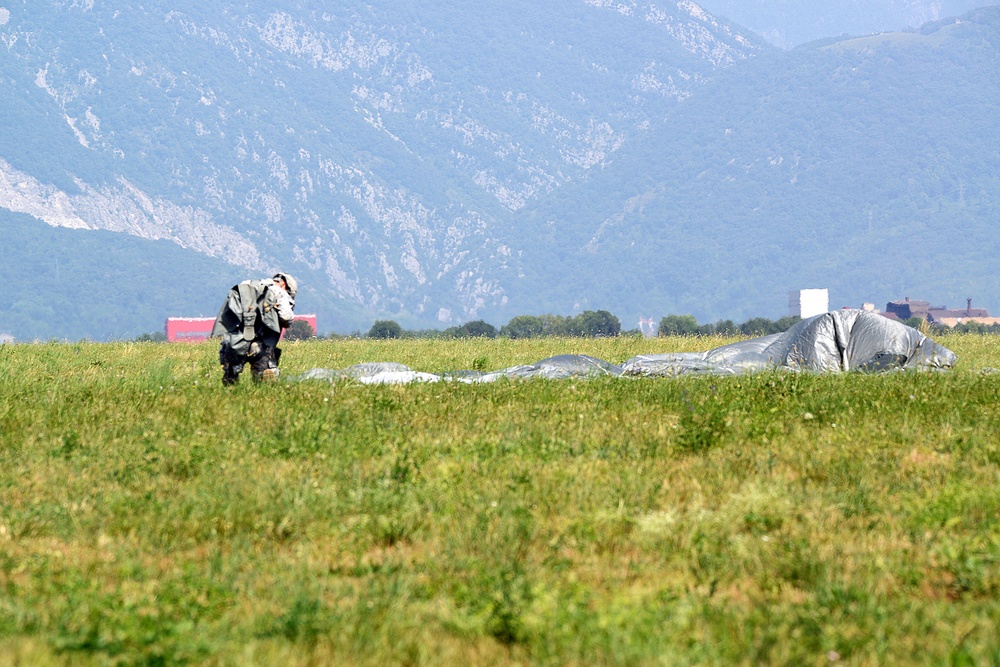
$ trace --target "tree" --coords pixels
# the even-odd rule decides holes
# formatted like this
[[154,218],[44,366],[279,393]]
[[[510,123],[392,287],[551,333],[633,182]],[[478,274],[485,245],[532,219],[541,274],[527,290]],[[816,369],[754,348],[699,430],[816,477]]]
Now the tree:
[[294,319],[284,334],[284,340],[291,341],[304,340],[316,337],[316,333],[310,323],[301,319]]
[[798,316],[786,316],[779,319],[774,323],[778,332],[782,332],[786,331],[796,324],[802,319]]
[[740,331],[744,334],[750,336],[761,336],[777,332],[776,327],[774,322],[766,318],[760,317],[756,317],[748,320],[740,326]]
[[496,328],[482,320],[477,320],[465,324],[457,328],[454,336],[464,338],[495,338],[497,334]]
[[569,319],[558,315],[545,314],[540,316],[523,315],[514,318],[500,330],[500,334],[513,339],[520,338],[529,338],[547,336],[569,335],[568,327]]
[[527,315],[513,317],[505,326],[500,329],[500,334],[513,339],[538,337],[543,335],[544,327],[542,321],[538,317]]
[[658,336],[689,336],[699,334],[699,326],[695,317],[691,315],[675,315],[671,314],[662,318],[659,325],[658,332]]
[[390,320],[378,320],[372,326],[367,335],[368,338],[381,339],[393,339],[402,337],[402,329],[400,325],[394,321]]
[[539,317],[542,327],[542,335],[547,336],[562,336],[571,335],[569,328],[572,319],[564,316],[546,314]]
[[569,334],[587,337],[611,337],[619,335],[621,328],[620,322],[617,317],[605,310],[585,311],[572,319],[569,324]]
[[740,328],[730,319],[716,321],[714,325],[714,333],[718,335],[727,336],[732,336],[740,333]]

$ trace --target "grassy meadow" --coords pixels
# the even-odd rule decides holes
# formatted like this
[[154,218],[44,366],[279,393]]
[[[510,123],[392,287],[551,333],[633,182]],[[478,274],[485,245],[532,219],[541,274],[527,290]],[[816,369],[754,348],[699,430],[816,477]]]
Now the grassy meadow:
[[[1000,342],[991,336],[953,335],[937,339],[960,355],[953,373],[821,376],[773,373],[736,378],[623,379],[364,386],[351,381],[286,383],[221,387],[216,344],[62,343],[0,346],[0,665],[444,665],[759,665],[1000,665],[1000,373]],[[340,368],[363,361],[399,361],[419,370],[497,369],[562,353],[585,353],[618,363],[638,353],[709,349],[722,339],[310,341],[285,344],[282,370],[286,378],[315,367]]]

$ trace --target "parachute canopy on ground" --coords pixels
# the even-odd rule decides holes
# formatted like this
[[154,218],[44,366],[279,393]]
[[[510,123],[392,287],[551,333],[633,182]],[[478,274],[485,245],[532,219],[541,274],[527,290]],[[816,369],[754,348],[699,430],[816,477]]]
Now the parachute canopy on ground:
[[928,370],[944,370],[955,366],[956,355],[915,329],[872,312],[861,310],[841,310],[822,314],[800,321],[785,332],[739,342],[704,352],[637,356],[624,364],[624,372],[629,375],[670,376],[689,374],[732,375],[771,369],[819,372],[878,372],[899,369]]
[[366,363],[339,370],[313,369],[299,376],[299,380],[329,380],[354,379],[366,384],[395,384],[447,380],[471,383],[492,382],[503,378],[518,379],[538,378],[559,379],[605,376],[671,377],[685,375],[733,375],[779,369],[810,372],[883,372],[895,370],[945,370],[953,367],[957,359],[955,354],[915,329],[872,312],[860,310],[841,310],[818,315],[799,322],[785,332],[742,341],[703,352],[644,355],[633,357],[620,366],[585,355],[561,355],[527,365],[519,365],[493,372],[457,371],[439,375],[419,372],[397,363]]

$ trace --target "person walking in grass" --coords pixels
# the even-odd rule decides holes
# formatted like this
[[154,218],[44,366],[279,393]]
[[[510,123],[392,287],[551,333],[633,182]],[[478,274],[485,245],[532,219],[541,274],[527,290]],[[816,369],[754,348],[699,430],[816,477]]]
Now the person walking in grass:
[[287,273],[279,272],[269,279],[243,281],[231,288],[213,326],[211,337],[221,337],[219,360],[223,368],[222,383],[227,386],[237,384],[246,363],[250,364],[253,378],[258,381],[273,381],[277,379],[281,351],[277,346],[282,330],[289,327],[294,317],[295,296],[297,292],[297,281]]

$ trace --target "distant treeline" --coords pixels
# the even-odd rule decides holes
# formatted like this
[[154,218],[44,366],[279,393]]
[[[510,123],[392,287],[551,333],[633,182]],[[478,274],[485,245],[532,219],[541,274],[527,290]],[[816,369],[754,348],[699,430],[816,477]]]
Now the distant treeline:
[[[1000,335],[1000,324],[994,324],[988,325],[977,322],[960,323],[953,327],[948,327],[947,325],[931,324],[928,331],[929,335],[937,335],[949,333],[968,333],[984,335]],[[922,328],[918,326],[914,328]]]
[[[538,316],[524,315],[515,317],[499,329],[483,320],[477,320],[445,329],[407,330],[393,320],[377,320],[367,333],[356,332],[348,336],[332,333],[325,338],[418,339],[498,338],[503,337],[514,339],[559,336],[586,337],[612,337],[620,335],[644,335],[639,329],[622,331],[619,319],[606,310],[584,312],[575,316],[563,316],[547,314]],[[694,316],[672,314],[661,318],[656,332],[657,336],[741,336],[754,337],[784,332],[801,320],[796,316],[788,316],[773,320],[756,316],[738,325],[729,319],[700,325]],[[931,324],[917,317],[902,322],[931,336],[952,333],[971,333],[985,335],[1000,335],[1000,324],[987,325],[976,322],[963,323],[953,327]],[[317,334],[307,322],[297,319],[284,336],[289,341],[325,337]],[[166,339],[161,332],[139,336],[136,341],[160,342]]]
[[[608,337],[623,335],[643,335],[639,329],[622,331],[619,319],[606,310],[585,311],[577,316],[542,315],[538,316],[526,315],[517,316],[498,329],[485,321],[477,320],[443,330],[406,330],[393,320],[378,320],[366,334],[356,333],[357,337],[386,339],[391,338],[533,338],[551,336]],[[773,320],[763,317],[753,317],[739,324],[727,319],[701,325],[694,316],[670,314],[661,319],[656,332],[657,336],[738,336],[755,337],[784,332],[801,320],[799,316],[788,316]],[[960,324],[952,328],[942,325],[926,324],[921,318],[913,318],[903,323],[931,335],[956,333],[1000,334],[1000,325],[986,325],[974,322]]]
[[973,321],[958,324],[953,327],[943,324],[930,322],[920,317],[912,317],[901,322],[904,324],[919,330],[925,334],[931,336],[936,336],[945,335],[951,333],[961,333],[985,335],[1000,335],[1000,324],[985,324]]
[[774,320],[761,317],[754,317],[738,325],[731,320],[721,320],[714,323],[699,324],[694,316],[688,315],[669,315],[661,319],[658,329],[658,335],[662,336],[735,335],[758,336],[784,332],[800,320],[799,316],[789,316]]
[[[405,330],[393,320],[381,320],[376,322],[364,337],[371,338],[489,338],[504,337],[514,339],[556,336],[595,337],[611,337],[621,335],[642,335],[640,330],[622,331],[620,321],[616,316],[605,310],[585,311],[577,316],[564,316],[547,314],[538,316],[528,315],[516,316],[499,329],[485,321],[479,320],[442,330],[425,330],[413,331]],[[715,323],[701,324],[692,315],[668,315],[661,319],[657,333],[661,336],[747,335],[758,336],[785,331],[801,319],[797,317],[787,317],[774,321],[760,317],[752,318],[741,324],[737,324],[730,320],[721,320]]]
[[367,334],[367,338],[472,338],[476,337],[487,338],[505,337],[513,339],[553,336],[602,337],[613,337],[622,334],[620,320],[606,310],[588,311],[575,316],[564,316],[547,314],[538,316],[524,315],[515,317],[499,329],[485,321],[477,320],[443,330],[406,331],[401,328],[399,324],[391,320],[377,320]]

